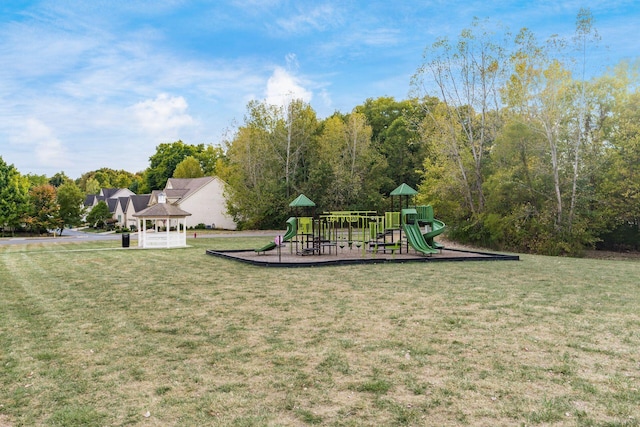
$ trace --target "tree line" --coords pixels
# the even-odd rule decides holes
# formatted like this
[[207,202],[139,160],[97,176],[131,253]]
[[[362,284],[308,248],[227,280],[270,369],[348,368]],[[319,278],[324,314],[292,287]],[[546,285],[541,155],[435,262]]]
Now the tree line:
[[588,60],[599,39],[590,10],[584,8],[577,14],[575,34],[569,40],[554,36],[540,43],[526,27],[513,35],[488,21],[476,20],[454,40],[441,38],[425,50],[424,61],[411,80],[411,98],[400,102],[388,97],[370,99],[347,114],[338,113],[319,121],[311,106],[297,99],[282,108],[255,101],[248,105],[244,122],[226,143],[226,163],[217,172],[229,183],[229,208],[241,227],[279,227],[286,218],[288,202],[296,193],[304,193],[324,209],[389,209],[388,194],[396,186],[404,182],[418,189],[417,203],[430,203],[449,226],[449,237],[494,248],[549,254],[575,254],[588,247],[640,249],[640,194],[640,94],[638,90],[638,63],[623,62],[603,73],[595,73]]
[[[74,183],[67,182],[63,173],[51,178],[55,183],[75,184],[81,193],[94,194],[104,187],[127,187],[139,194],[163,188],[168,178],[219,175],[227,184],[228,210],[241,228],[279,228],[287,220],[289,202],[302,192],[316,202],[321,210],[390,210],[389,192],[403,182],[419,190],[416,203],[432,204],[438,217],[447,222],[450,238],[499,249],[548,254],[574,254],[593,246],[616,249],[640,249],[640,93],[638,89],[638,63],[622,62],[602,73],[595,73],[589,59],[600,40],[589,9],[579,10],[574,36],[566,40],[555,36],[541,42],[525,27],[514,35],[487,20],[475,20],[453,40],[442,38],[426,48],[422,63],[411,80],[410,99],[398,100],[391,97],[370,98],[347,113],[337,112],[321,120],[309,104],[295,98],[282,107],[258,101],[249,101],[243,122],[221,147],[201,144],[193,145],[180,141],[158,144],[146,170],[135,174],[106,168],[86,173]],[[3,193],[0,224],[15,224],[18,218],[29,218],[27,208],[14,209],[20,197],[48,198],[33,189],[46,178],[27,176],[28,184],[0,162],[0,189]],[[6,182],[12,182],[13,192],[4,191]]]

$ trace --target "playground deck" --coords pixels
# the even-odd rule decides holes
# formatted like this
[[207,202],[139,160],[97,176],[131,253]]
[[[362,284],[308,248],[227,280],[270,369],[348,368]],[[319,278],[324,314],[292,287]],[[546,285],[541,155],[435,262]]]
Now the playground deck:
[[259,253],[252,249],[223,251],[207,250],[206,253],[213,256],[230,259],[257,266],[266,267],[306,267],[347,265],[377,263],[437,262],[472,261],[516,261],[520,258],[516,255],[508,255],[468,250],[444,248],[437,253],[428,256],[416,253],[412,250],[392,253],[373,252],[355,248],[334,249],[331,253],[299,255],[287,245],[280,248],[280,254],[275,250]]

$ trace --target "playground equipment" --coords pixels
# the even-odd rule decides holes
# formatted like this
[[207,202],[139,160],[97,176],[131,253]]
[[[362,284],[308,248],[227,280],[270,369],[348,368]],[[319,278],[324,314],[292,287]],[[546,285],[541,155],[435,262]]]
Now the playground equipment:
[[[384,212],[383,216],[374,211],[340,211],[326,212],[316,216],[308,216],[292,217],[287,220],[287,230],[281,241],[290,243],[290,252],[302,256],[307,255],[338,254],[338,247],[341,253],[345,251],[362,250],[363,254],[368,251],[373,253],[390,251],[393,253],[407,251],[412,248],[416,253],[429,256],[436,253],[444,247],[433,239],[447,229],[444,223],[434,218],[433,209],[430,205],[409,207],[408,197],[418,193],[404,183],[390,194],[400,197],[399,211]],[[315,207],[315,204],[304,195],[300,195],[289,205],[293,207]],[[260,253],[275,249],[278,245],[273,241],[254,251]],[[402,208],[402,196],[406,197],[406,207]]]
[[[287,230],[284,236],[282,237],[281,242],[282,243],[286,242],[292,239],[297,233],[297,217],[291,217],[286,221]],[[255,250],[255,252],[264,252],[272,250],[276,248],[277,244],[273,241],[264,246]]]

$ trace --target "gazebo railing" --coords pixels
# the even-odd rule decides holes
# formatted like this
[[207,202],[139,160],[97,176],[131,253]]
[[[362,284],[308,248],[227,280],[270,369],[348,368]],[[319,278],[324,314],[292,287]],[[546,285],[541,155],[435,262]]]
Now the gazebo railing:
[[147,232],[145,235],[145,239],[144,246],[147,248],[164,248],[169,247],[182,246],[186,245],[186,234],[183,232],[160,232],[156,233],[152,232]]

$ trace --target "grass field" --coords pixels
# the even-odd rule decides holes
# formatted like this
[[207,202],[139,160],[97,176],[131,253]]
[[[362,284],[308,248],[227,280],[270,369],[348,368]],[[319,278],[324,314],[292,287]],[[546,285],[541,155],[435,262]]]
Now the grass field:
[[190,248],[169,250],[118,250],[118,242],[0,246],[0,426],[101,426],[105,425],[182,426],[330,425],[335,426],[426,425],[510,426],[515,425],[640,426],[640,262],[521,256],[521,261],[354,266],[299,269],[262,269],[208,256],[204,250],[258,247],[266,238],[210,238],[189,240]]

